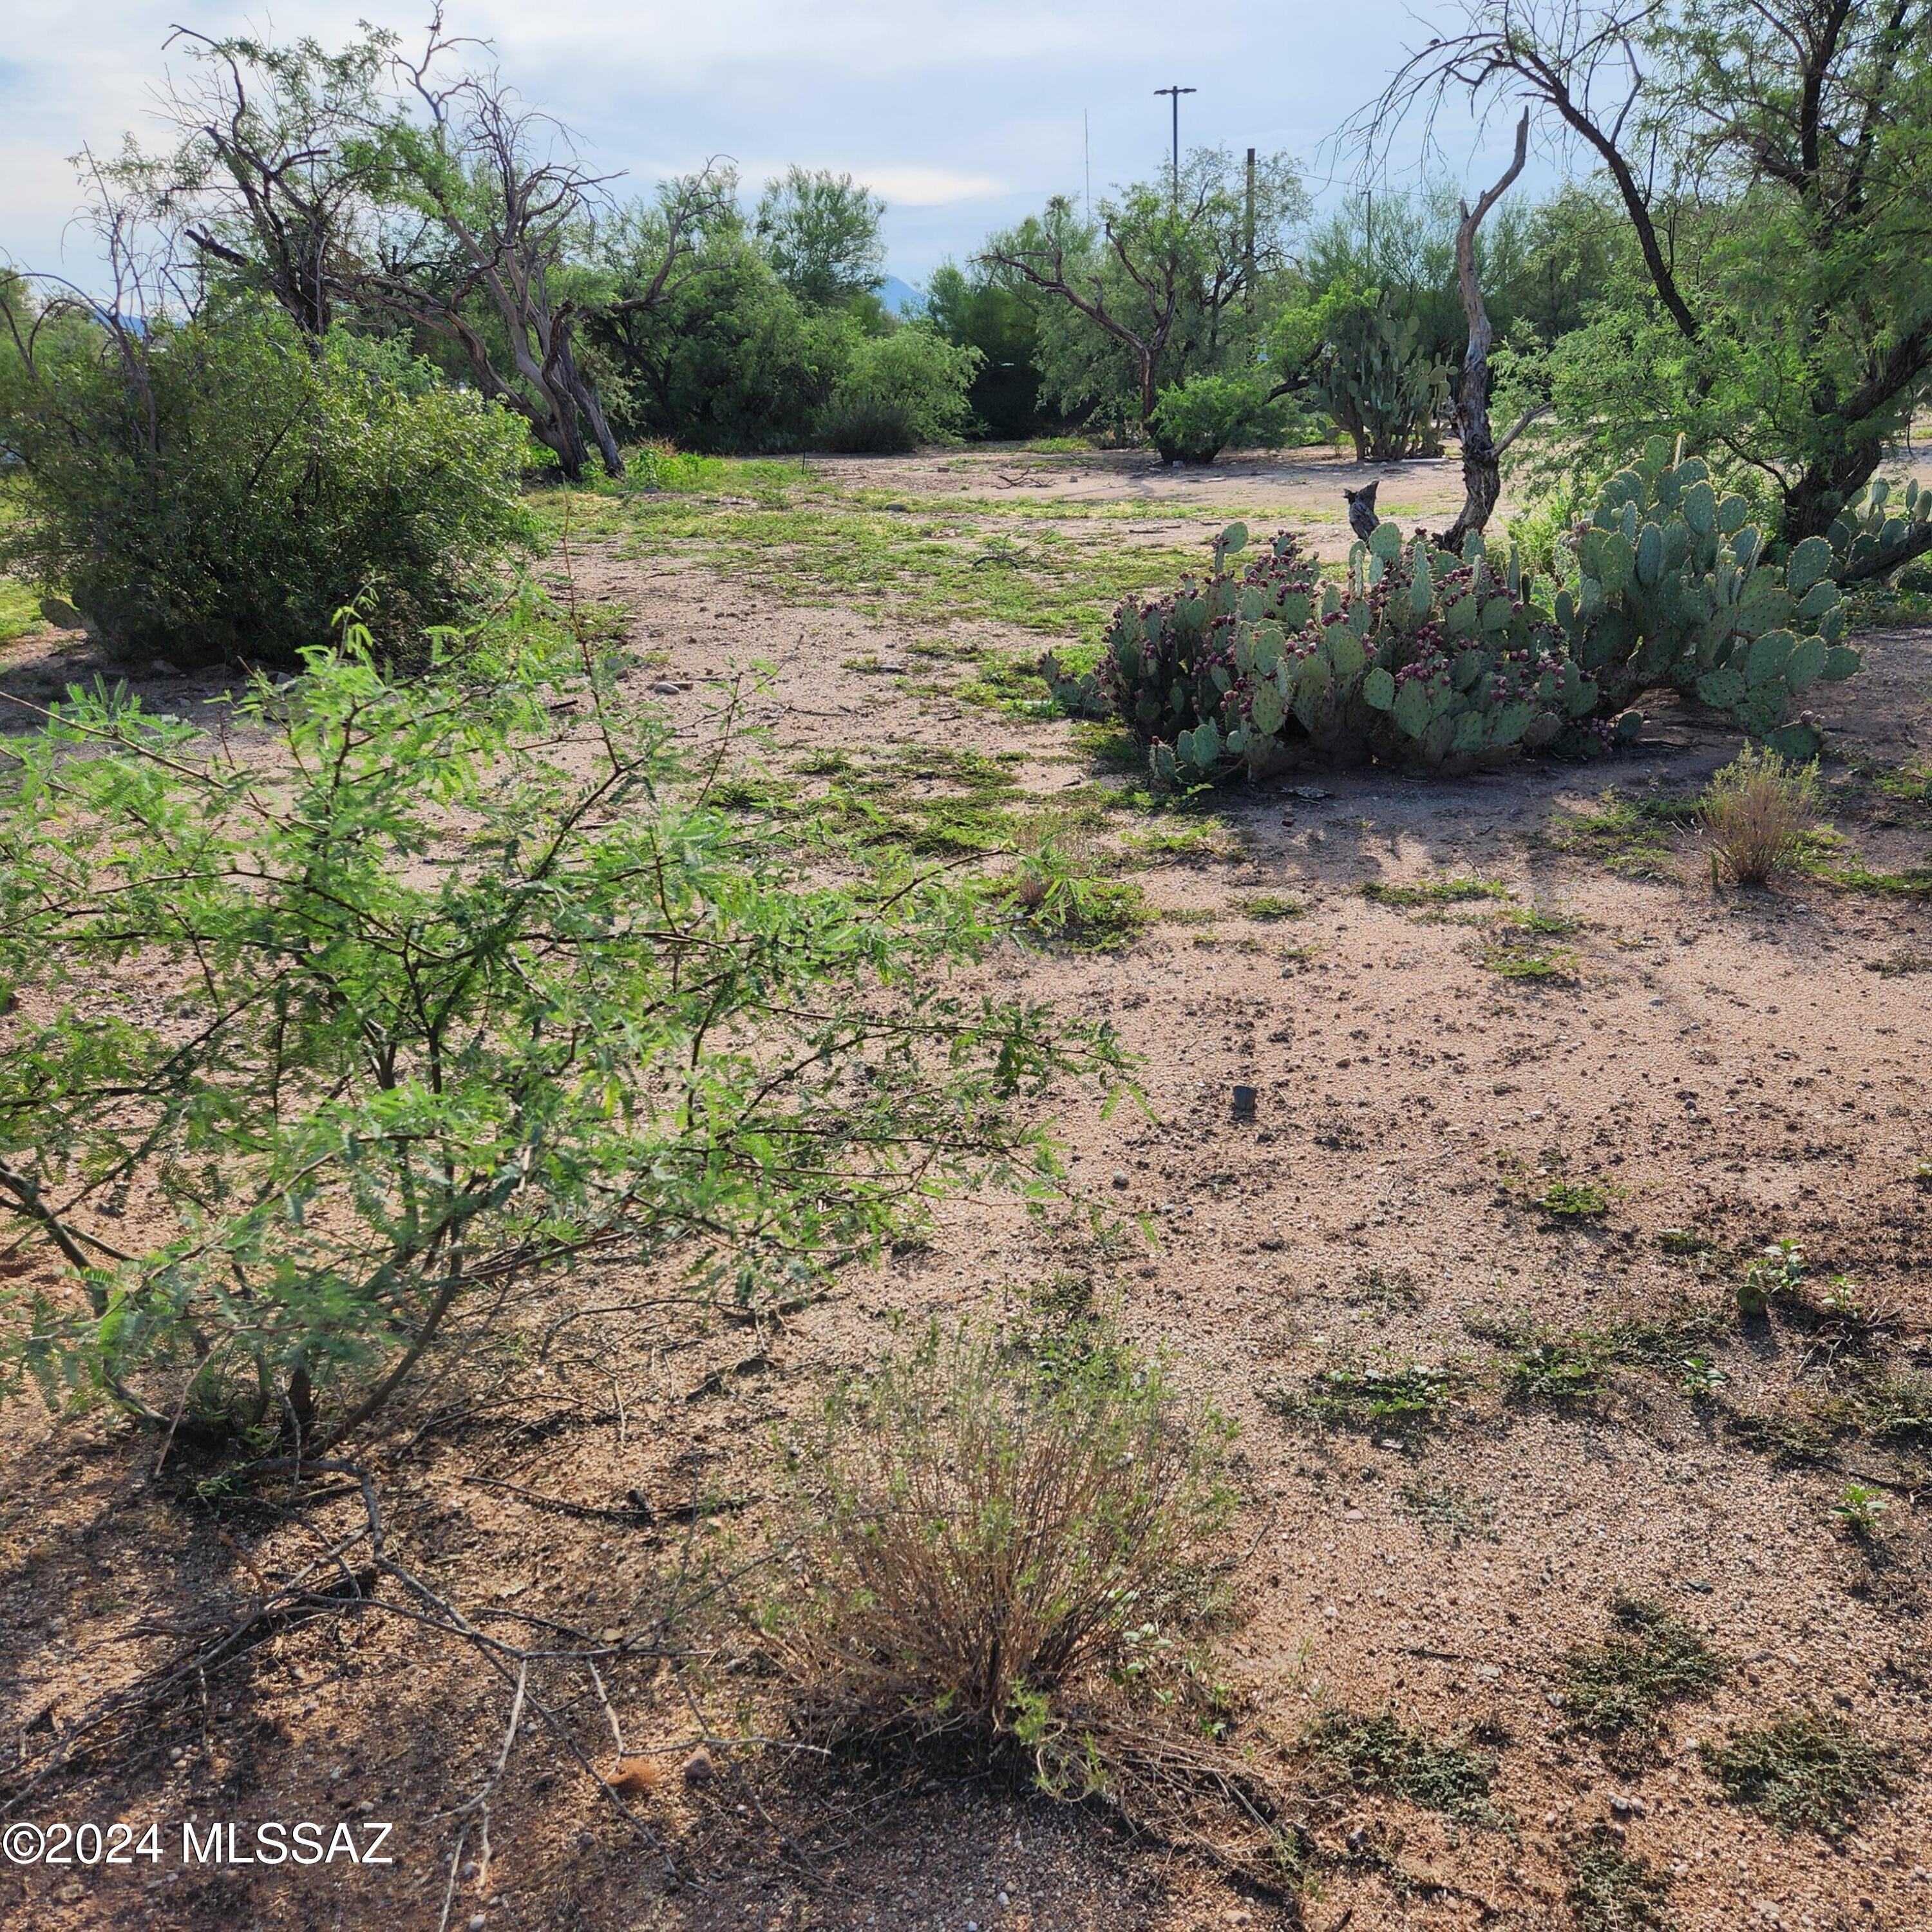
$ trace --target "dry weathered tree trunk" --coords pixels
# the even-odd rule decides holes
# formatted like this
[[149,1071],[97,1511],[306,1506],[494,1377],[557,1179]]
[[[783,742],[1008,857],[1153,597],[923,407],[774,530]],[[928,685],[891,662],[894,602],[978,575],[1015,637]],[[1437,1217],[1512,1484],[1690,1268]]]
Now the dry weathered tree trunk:
[[1473,248],[1479,226],[1522,171],[1526,162],[1529,116],[1526,110],[1518,124],[1513,160],[1498,181],[1480,196],[1473,212],[1464,202],[1454,247],[1457,278],[1469,334],[1455,406],[1466,499],[1457,519],[1439,540],[1443,548],[1459,552],[1468,532],[1484,530],[1500,495],[1500,457],[1538,410],[1527,414],[1499,446],[1494,438],[1489,411],[1490,355],[1493,335],[1476,268]]

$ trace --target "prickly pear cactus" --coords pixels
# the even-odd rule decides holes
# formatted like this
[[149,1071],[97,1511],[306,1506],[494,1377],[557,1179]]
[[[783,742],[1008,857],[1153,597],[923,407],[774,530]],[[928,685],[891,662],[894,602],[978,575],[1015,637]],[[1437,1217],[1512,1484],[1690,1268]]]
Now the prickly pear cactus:
[[[1174,595],[1144,604],[1131,599],[1120,605],[1107,636],[1101,677],[1114,711],[1150,749],[1150,767],[1157,783],[1182,786],[1217,782],[1243,769],[1259,776],[1286,766],[1287,757],[1271,757],[1268,730],[1252,730],[1236,691],[1276,670],[1290,636],[1300,632],[1314,614],[1316,566],[1285,532],[1239,574],[1227,567],[1228,557],[1246,549],[1249,533],[1238,523],[1226,530],[1215,543],[1214,568],[1203,583],[1186,580]],[[1264,702],[1263,722],[1274,717]]]
[[1233,525],[1216,544],[1216,568],[1204,585],[1186,583],[1173,598],[1122,605],[1109,636],[1105,677],[1115,712],[1148,746],[1152,776],[1164,788],[1216,783],[1240,772],[1262,777],[1312,761],[1336,766],[1377,760],[1450,773],[1513,757],[1526,746],[1586,752],[1603,748],[1610,734],[1592,722],[1598,689],[1567,657],[1550,614],[1529,604],[1513,558],[1499,569],[1473,536],[1459,558],[1385,523],[1352,554],[1348,585],[1330,582],[1316,596],[1316,568],[1286,532],[1238,578],[1225,567],[1226,557],[1246,545],[1246,530]]
[[1832,576],[1833,545],[1820,537],[1801,542],[1780,568],[1765,561],[1763,539],[1739,496],[1718,496],[1703,463],[1658,438],[1638,464],[1612,479],[1576,542],[1577,579],[1556,592],[1552,605],[1572,659],[1598,686],[1600,709],[1620,712],[1647,689],[1673,686],[1726,712],[1746,731],[1788,757],[1810,758],[1819,748],[1818,733],[1809,723],[1789,722],[1794,701],[1816,682],[1848,677],[1860,667],[1859,654],[1842,642],[1847,609]]
[[1828,538],[1833,556],[1832,574],[1840,583],[1877,581],[1888,577],[1906,562],[1932,550],[1932,490],[1912,480],[1897,494],[1886,481],[1872,482],[1840,512],[1831,526]]

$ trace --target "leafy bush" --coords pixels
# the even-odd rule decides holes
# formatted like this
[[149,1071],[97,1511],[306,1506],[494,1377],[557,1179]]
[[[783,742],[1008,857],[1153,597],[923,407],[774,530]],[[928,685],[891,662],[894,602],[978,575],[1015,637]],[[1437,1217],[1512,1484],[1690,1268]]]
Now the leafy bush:
[[[14,1286],[0,1303],[3,1360],[55,1398],[109,1396],[136,1412],[197,1411],[341,1434],[381,1403],[441,1330],[514,1276],[618,1240],[638,1262],[746,1298],[879,1244],[930,1193],[1047,1162],[1044,1142],[1015,1112],[1051,1076],[1118,1064],[1104,1035],[1066,1032],[1046,1012],[936,991],[924,969],[974,954],[998,929],[978,894],[896,878],[876,892],[802,880],[765,833],[688,794],[659,724],[527,637],[466,675],[437,664],[406,686],[385,679],[358,639],[282,691],[259,681],[239,708],[255,748],[240,754],[116,692],[74,693],[40,736],[22,741],[0,821],[0,1205],[69,1267],[58,1287]],[[583,706],[590,728],[560,749],[556,711]]]
[[1270,398],[1268,382],[1258,376],[1201,374],[1162,390],[1148,426],[1163,461],[1207,464],[1226,447],[1274,446],[1286,434],[1290,410],[1282,400]]
[[1801,854],[1820,810],[1816,765],[1788,763],[1774,752],[1748,747],[1713,778],[1700,806],[1699,818],[1714,860],[1738,884],[1762,884],[1790,865]]
[[1118,1728],[1107,1712],[1137,1684],[1171,1678],[1206,1600],[1208,1552],[1230,1508],[1220,1471],[1231,1430],[1217,1415],[1183,1401],[1161,1369],[1096,1332],[1081,1349],[1009,1350],[981,1331],[937,1333],[835,1395],[817,1432],[796,1449],[796,1574],[761,1615],[766,1641],[800,1693],[807,1734],[830,1742],[877,1738],[950,1741],[979,1762],[1017,1760],[1051,1789],[1089,1788],[1100,1767],[1089,1760],[1091,1734]]
[[199,663],[234,658],[293,665],[304,648],[327,642],[337,611],[354,602],[380,645],[391,649],[459,619],[488,568],[528,534],[517,486],[528,442],[520,424],[495,405],[442,386],[396,348],[336,332],[317,350],[275,311],[245,306],[137,334],[67,310],[28,318],[15,301],[14,346],[0,350],[0,443],[17,455],[28,480],[20,518],[0,531],[0,565],[66,593],[98,634],[125,654]]
[[968,391],[981,357],[976,349],[955,347],[926,324],[908,322],[883,336],[860,338],[818,419],[817,440],[826,448],[855,453],[902,453],[957,436],[972,420]]

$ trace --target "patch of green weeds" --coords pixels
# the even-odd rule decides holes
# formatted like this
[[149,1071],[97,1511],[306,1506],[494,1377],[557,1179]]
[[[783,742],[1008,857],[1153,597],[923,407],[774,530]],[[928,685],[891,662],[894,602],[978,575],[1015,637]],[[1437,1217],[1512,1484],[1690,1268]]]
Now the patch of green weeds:
[[1234,909],[1245,917],[1261,922],[1274,922],[1302,916],[1308,911],[1305,902],[1292,896],[1264,892],[1236,899]]
[[1932,897],[1932,867],[1922,866],[1894,872],[1878,872],[1856,860],[1848,864],[1835,866],[1819,862],[1808,865],[1803,868],[1822,883],[1844,890],[1876,896],[1916,898]]
[[1398,1492],[1397,1507],[1415,1521],[1427,1536],[1446,1536],[1454,1546],[1471,1540],[1498,1541],[1495,1499],[1454,1484],[1433,1484],[1421,1478],[1403,1485]]
[[[758,497],[752,508],[718,495],[635,494],[626,500],[638,545],[646,554],[680,554],[793,602],[827,602],[930,628],[958,622],[991,621],[1096,646],[1114,608],[1126,596],[1169,588],[1177,577],[1203,567],[1198,550],[1093,542],[1075,525],[1096,520],[1084,516],[1039,519],[1021,532],[987,527],[977,509],[950,504],[914,515],[882,510],[800,484],[796,471],[771,465],[785,478],[788,496]],[[1043,698],[1045,684],[1030,672]]]
[[1422,1727],[1406,1726],[1390,1712],[1363,1718],[1333,1711],[1320,1720],[1314,1735],[1315,1750],[1359,1790],[1390,1793],[1463,1824],[1502,1822],[1502,1815],[1490,1796],[1496,1760],[1492,1753],[1472,1748],[1467,1742],[1436,1738]]
[[1565,1897],[1579,1932],[1672,1932],[1676,1922],[1666,1909],[1670,1884],[1668,1876],[1628,1852],[1607,1830],[1579,1838],[1570,1848],[1568,1856],[1570,1877]]
[[1534,906],[1506,910],[1497,916],[1497,925],[1541,936],[1560,937],[1572,934],[1581,928],[1582,921],[1574,916]]
[[1462,903],[1486,899],[1506,899],[1514,897],[1513,890],[1502,882],[1464,875],[1409,884],[1370,881],[1359,887],[1360,896],[1375,904],[1407,908]]
[[1864,970],[1885,976],[1898,976],[1932,972],[1932,955],[1917,953],[1906,949],[1895,953],[1864,962]]
[[1664,1252],[1678,1258],[1693,1258],[1717,1252],[1719,1244],[1713,1240],[1689,1228],[1668,1228],[1660,1231],[1657,1238],[1658,1246]]
[[1124,842],[1129,854],[1144,862],[1170,862],[1202,866],[1227,856],[1237,842],[1226,823],[1216,817],[1204,817],[1175,824],[1160,825],[1130,834]]
[[1676,1370],[1681,1378],[1722,1379],[1702,1352],[1727,1331],[1723,1321],[1712,1310],[1681,1306],[1663,1318],[1628,1317],[1567,1331],[1552,1330],[1531,1316],[1472,1316],[1464,1318],[1468,1332],[1508,1352],[1503,1376],[1505,1395],[1518,1403],[1564,1404],[1599,1390],[1606,1371],[1613,1366],[1646,1366]]
[[839,777],[855,773],[860,769],[848,754],[842,750],[827,748],[812,751],[794,763],[791,770],[802,776]]
[[1707,1768],[1730,1801],[1760,1814],[1787,1835],[1808,1828],[1833,1841],[1846,1835],[1862,1810],[1884,1792],[1888,1784],[1889,1754],[1840,1719],[1804,1708],[1787,1712],[1770,1725],[1701,1746],[1700,1754]]
[[40,595],[14,578],[0,576],[0,644],[40,629],[43,625]]
[[1655,1604],[1636,1598],[1618,1597],[1611,1603],[1611,1631],[1602,1642],[1571,1650],[1564,1666],[1563,1708],[1584,1729],[1624,1748],[1648,1749],[1657,1741],[1661,1712],[1678,1700],[1707,1695],[1723,1682],[1726,1665],[1697,1631]]
[[1481,966],[1507,980],[1528,983],[1570,983],[1576,978],[1577,955],[1568,949],[1540,947],[1524,941],[1502,940],[1484,946],[1479,956]]
[[1372,1431],[1414,1431],[1438,1419],[1446,1410],[1458,1379],[1451,1369],[1413,1364],[1378,1366],[1345,1364],[1316,1372],[1310,1378],[1304,1390],[1281,1402],[1283,1412],[1305,1416],[1324,1426],[1352,1427]]
[[1700,802],[1697,794],[1625,794],[1613,788],[1602,795],[1596,812],[1562,814],[1545,828],[1543,841],[1555,850],[1593,860],[1608,869],[1626,876],[1658,880],[1676,878],[1677,832],[1695,824]]
[[1535,1200],[1535,1204],[1546,1214],[1558,1219],[1577,1220],[1598,1219],[1609,1213],[1613,1191],[1608,1184],[1596,1180],[1574,1181],[1561,1178],[1553,1180]]

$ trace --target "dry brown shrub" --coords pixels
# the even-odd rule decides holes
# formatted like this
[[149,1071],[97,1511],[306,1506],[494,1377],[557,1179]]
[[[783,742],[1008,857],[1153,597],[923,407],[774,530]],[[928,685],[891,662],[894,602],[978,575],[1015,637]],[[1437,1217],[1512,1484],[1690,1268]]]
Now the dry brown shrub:
[[788,1582],[759,1606],[761,1645],[790,1680],[798,1730],[811,1742],[844,1751],[943,1748],[1063,1798],[1100,1800],[1134,1825],[1278,1890],[1292,1888],[1300,1855],[1268,1778],[1218,1741],[1222,1719],[1205,1662],[1204,1637],[1222,1610],[1216,1547],[1234,1505],[1222,1474],[1232,1427],[1210,1407],[1184,1400],[1160,1364],[1141,1359],[1097,1324],[1082,1324],[1033,1346],[1015,1346],[973,1328],[923,1340],[834,1395],[818,1428],[793,1452],[794,1543]]
[[1736,760],[1714,776],[1700,806],[1699,818],[1712,855],[1714,874],[1720,869],[1738,884],[1763,884],[1795,862],[1819,814],[1816,765],[1789,763],[1773,751],[1748,746]]

